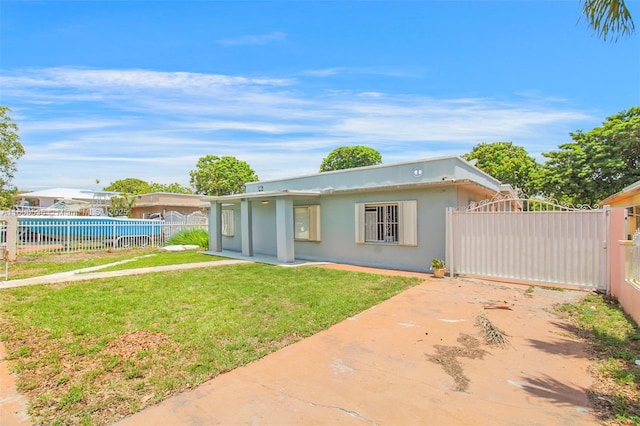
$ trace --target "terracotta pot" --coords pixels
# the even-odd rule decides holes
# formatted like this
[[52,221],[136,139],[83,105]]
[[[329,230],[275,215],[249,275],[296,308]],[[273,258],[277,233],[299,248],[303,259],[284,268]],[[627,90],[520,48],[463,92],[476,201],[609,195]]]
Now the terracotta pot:
[[437,278],[443,278],[445,275],[445,269],[443,268],[433,269],[434,275]]

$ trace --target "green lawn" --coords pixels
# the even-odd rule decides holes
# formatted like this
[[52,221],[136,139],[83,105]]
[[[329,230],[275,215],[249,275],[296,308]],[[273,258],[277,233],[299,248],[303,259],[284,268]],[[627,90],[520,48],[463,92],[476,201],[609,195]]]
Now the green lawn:
[[593,371],[594,383],[589,391],[590,399],[596,410],[596,414],[604,424],[640,425],[640,367],[635,363],[640,357],[640,331],[632,318],[626,315],[618,303],[600,295],[589,295],[579,303],[560,305],[557,310],[567,316],[575,326],[579,336],[585,339],[589,351],[593,360]]
[[219,260],[222,258],[204,254],[195,250],[172,252],[164,251],[157,249],[131,249],[111,252],[104,251],[63,254],[20,256],[18,262],[9,265],[9,280],[19,279],[64,272],[134,259],[135,261],[100,269],[100,271],[116,270],[184,263],[190,263]]
[[193,387],[217,375],[241,366],[356,314],[418,283],[417,279],[383,276],[308,267],[286,268],[257,264],[228,266],[59,285],[39,286],[0,291],[0,338],[6,345],[13,370],[19,373],[19,390],[30,396],[30,413],[39,424],[107,424],[176,393]]

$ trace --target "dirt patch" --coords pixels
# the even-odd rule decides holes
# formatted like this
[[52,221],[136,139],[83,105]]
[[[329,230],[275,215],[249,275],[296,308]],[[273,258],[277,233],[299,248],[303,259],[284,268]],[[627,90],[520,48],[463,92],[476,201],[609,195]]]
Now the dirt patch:
[[106,352],[114,356],[120,357],[124,360],[130,360],[136,358],[141,352],[153,350],[161,346],[169,343],[170,339],[165,335],[161,333],[156,333],[145,330],[137,330],[120,336],[107,344]]
[[462,392],[468,389],[469,382],[469,378],[465,375],[462,367],[457,358],[464,357],[474,359],[481,359],[488,353],[484,350],[479,348],[480,342],[472,336],[465,334],[461,334],[457,340],[463,347],[454,346],[434,345],[435,355],[427,355],[427,360],[435,363],[441,365],[445,372],[453,378],[456,384],[456,391]]
[[144,330],[137,330],[121,335],[106,343],[100,339],[83,337],[81,341],[76,337],[54,338],[51,334],[35,327],[22,333],[24,338],[8,348],[12,369],[19,372],[18,390],[29,398],[29,412],[35,424],[51,424],[55,420],[70,425],[90,423],[99,425],[112,423],[168,396],[175,392],[171,387],[159,388],[156,382],[168,373],[158,369],[167,364],[163,360],[173,356],[180,351],[179,345],[165,335]]

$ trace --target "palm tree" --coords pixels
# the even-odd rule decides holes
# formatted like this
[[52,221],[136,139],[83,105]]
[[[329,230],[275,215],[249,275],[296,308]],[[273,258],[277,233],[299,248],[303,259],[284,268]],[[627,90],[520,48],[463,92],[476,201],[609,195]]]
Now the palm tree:
[[626,36],[630,35],[634,32],[635,28],[633,20],[624,0],[583,0],[583,17],[587,19],[589,25],[596,33],[600,37],[606,41],[608,36],[613,35],[616,42],[620,36]]

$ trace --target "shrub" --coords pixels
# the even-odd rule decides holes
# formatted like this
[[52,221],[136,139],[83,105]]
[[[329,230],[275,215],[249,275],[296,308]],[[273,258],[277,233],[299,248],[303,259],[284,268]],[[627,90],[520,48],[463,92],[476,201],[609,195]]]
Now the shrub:
[[166,245],[196,245],[200,247],[205,250],[208,250],[209,246],[209,236],[207,230],[200,228],[196,228],[192,229],[188,229],[182,230],[171,237],[167,240]]

